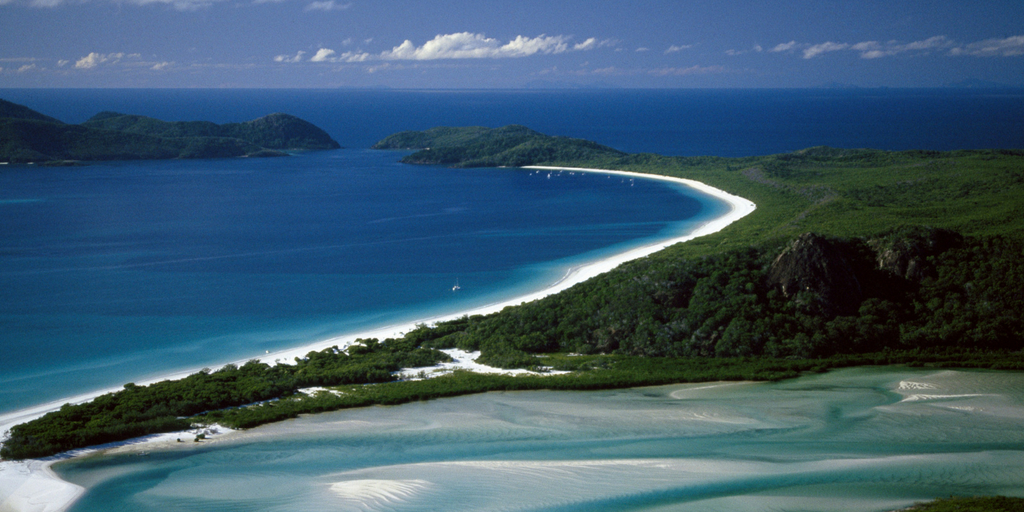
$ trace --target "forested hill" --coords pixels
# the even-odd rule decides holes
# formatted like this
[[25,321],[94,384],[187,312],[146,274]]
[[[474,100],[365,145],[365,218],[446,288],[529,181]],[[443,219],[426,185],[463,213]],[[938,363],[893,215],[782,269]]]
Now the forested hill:
[[283,156],[285,150],[318,150],[340,148],[339,144],[321,129],[301,119],[285,114],[272,114],[249,122],[219,125],[209,122],[166,122],[142,116],[103,112],[80,125],[67,124],[23,106],[0,100],[0,162],[31,162],[203,158],[250,156]]
[[[1024,181],[1024,150],[932,151],[888,151],[818,147],[792,153],[743,158],[679,157],[601,151],[580,159],[564,159],[556,154],[516,159],[518,165],[560,165],[633,171],[695,179],[754,201],[758,210],[720,232],[669,248],[653,256],[627,264],[562,293],[486,317],[465,319],[409,333],[427,346],[482,350],[484,362],[508,368],[541,364],[534,354],[557,352],[651,356],[725,357],[819,357],[884,350],[948,348],[1021,351],[1024,347]],[[480,165],[493,159],[476,153],[483,146],[504,147],[493,140],[508,130],[518,134],[519,126],[500,129],[450,128],[399,134],[396,138],[453,155],[473,155],[449,165]],[[558,145],[562,139],[529,132],[531,145]]]
[[471,167],[524,166],[539,162],[588,160],[601,157],[620,157],[626,154],[622,152],[587,140],[545,135],[523,126],[510,125],[500,128],[470,127],[439,127],[424,131],[410,131],[397,133],[378,142],[372,149],[417,149],[420,150],[402,159],[403,163],[444,165],[456,167]]

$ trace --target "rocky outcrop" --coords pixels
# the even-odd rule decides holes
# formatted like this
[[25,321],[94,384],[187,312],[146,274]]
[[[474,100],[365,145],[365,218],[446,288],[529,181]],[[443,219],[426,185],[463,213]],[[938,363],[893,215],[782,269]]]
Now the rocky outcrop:
[[935,272],[933,263],[928,259],[962,244],[962,236],[954,232],[941,229],[916,227],[899,230],[888,236],[872,239],[867,242],[875,254],[878,269],[913,282],[919,282],[926,277],[934,277]]
[[863,298],[862,288],[854,269],[839,243],[813,233],[806,233],[796,239],[774,260],[767,274],[768,284],[777,288],[787,298],[797,298],[813,313],[829,317],[852,314],[856,312]]

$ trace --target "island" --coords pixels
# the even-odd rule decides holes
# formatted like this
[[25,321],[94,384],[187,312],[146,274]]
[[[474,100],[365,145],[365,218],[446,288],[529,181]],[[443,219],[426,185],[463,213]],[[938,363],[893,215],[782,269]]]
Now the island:
[[285,156],[287,151],[339,149],[340,145],[321,129],[308,122],[288,114],[276,113],[243,123],[218,124],[202,121],[168,122],[142,116],[103,111],[80,125],[67,124],[23,106],[0,99],[0,162],[60,165],[83,161],[173,159]]
[[[1024,300],[1019,283],[1024,282],[1024,227],[1018,207],[1024,203],[1024,150],[990,150],[946,152],[816,148],[785,154],[743,158],[681,157],[624,153],[592,142],[544,135],[520,126],[498,128],[464,127],[400,133],[378,142],[378,149],[420,149],[403,159],[416,164],[604,169],[689,178],[751,198],[758,209],[726,229],[627,263],[556,294],[487,315],[474,315],[414,328],[399,339],[361,339],[351,346],[310,352],[290,365],[269,365],[255,360],[147,386],[129,385],[81,405],[69,405],[11,429],[0,453],[6,459],[36,458],[87,446],[210,423],[243,429],[308,413],[379,404],[389,404],[495,390],[561,389],[582,390],[716,380],[777,380],[854,365],[896,364],[1024,370]],[[78,129],[110,133],[201,133],[246,133],[244,126],[168,123],[132,116],[101,114]],[[537,373],[517,376],[459,372],[424,380],[401,379],[399,369],[429,366],[449,359],[442,349],[480,351],[478,362],[501,368],[529,368]],[[53,128],[62,125],[22,112],[22,120]],[[308,396],[298,391],[315,385],[335,390]],[[543,375],[553,368],[567,373]]]

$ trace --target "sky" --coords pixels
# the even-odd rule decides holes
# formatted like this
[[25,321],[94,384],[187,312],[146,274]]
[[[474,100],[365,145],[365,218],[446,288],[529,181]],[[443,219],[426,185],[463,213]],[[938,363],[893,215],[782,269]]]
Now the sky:
[[0,0],[0,88],[126,88],[341,88],[464,89],[560,87],[703,88],[882,87],[938,87],[964,83],[1024,86],[1024,0],[834,0],[745,1],[735,0],[527,0],[505,1],[467,0]]

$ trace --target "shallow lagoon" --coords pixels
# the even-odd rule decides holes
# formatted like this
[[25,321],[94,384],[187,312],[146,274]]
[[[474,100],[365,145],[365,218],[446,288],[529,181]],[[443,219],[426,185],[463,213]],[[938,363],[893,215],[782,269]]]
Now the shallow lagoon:
[[73,510],[231,510],[773,510],[890,510],[924,500],[956,494],[1000,494],[1024,497],[1024,373],[887,368],[859,368],[809,376],[779,383],[707,383],[596,392],[491,393],[391,407],[374,407],[311,416],[238,433],[200,447],[190,443],[148,453],[95,456],[59,464],[54,468],[64,478],[90,489]]

